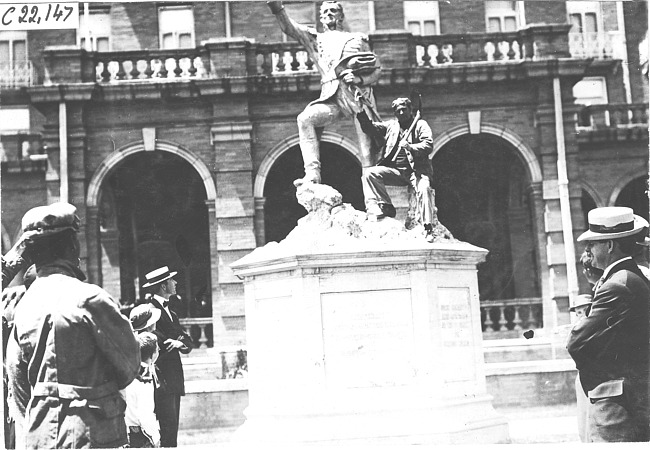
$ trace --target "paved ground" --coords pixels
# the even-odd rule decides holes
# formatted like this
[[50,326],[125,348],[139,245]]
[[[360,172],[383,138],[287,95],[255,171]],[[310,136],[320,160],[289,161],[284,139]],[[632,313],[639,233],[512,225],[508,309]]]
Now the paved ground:
[[[508,418],[511,442],[513,444],[556,444],[579,443],[576,419],[576,406],[572,405],[561,405],[521,408],[498,408],[497,411]],[[179,435],[179,446],[196,449],[221,448],[231,447],[228,443],[232,434],[236,429],[220,429],[209,431],[194,431],[182,430]],[[354,445],[353,447],[364,447],[364,445]]]

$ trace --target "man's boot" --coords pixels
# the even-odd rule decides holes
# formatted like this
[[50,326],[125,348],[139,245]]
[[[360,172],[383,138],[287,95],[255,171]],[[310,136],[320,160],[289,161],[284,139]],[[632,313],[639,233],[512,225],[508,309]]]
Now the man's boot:
[[429,223],[425,223],[424,226],[426,233],[425,238],[428,243],[433,243],[434,241],[433,225]]
[[300,147],[304,163],[305,171],[305,176],[294,181],[294,186],[298,187],[305,183],[315,183],[317,184],[321,182],[320,163],[319,142],[317,138],[303,138],[300,143]]

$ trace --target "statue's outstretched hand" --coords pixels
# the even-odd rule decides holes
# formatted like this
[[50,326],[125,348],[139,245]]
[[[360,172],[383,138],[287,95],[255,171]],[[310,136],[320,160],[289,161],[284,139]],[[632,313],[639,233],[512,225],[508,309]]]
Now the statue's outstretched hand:
[[340,79],[347,84],[359,84],[362,80],[354,74],[351,69],[346,69],[348,70],[343,71],[339,76]]
[[273,14],[277,14],[278,13],[284,8],[283,5],[282,1],[268,1],[266,2],[270,9]]

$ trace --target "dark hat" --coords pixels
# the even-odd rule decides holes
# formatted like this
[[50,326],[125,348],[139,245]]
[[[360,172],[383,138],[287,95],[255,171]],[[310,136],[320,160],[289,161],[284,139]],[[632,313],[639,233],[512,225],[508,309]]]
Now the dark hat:
[[577,308],[588,306],[592,301],[592,296],[589,294],[580,294],[576,299],[575,303],[569,309],[570,312],[575,312]]
[[129,315],[130,322],[134,331],[138,331],[143,330],[157,322],[161,316],[161,311],[150,304],[142,304],[133,308]]
[[406,97],[401,97],[394,100],[391,105],[392,110],[395,111],[398,107],[403,106],[411,108],[412,107],[412,103],[410,99]]
[[589,230],[583,233],[578,237],[577,241],[592,241],[616,239],[634,235],[640,232],[646,227],[648,227],[648,222],[643,218],[634,214],[632,209],[627,207],[602,207],[590,210],[588,214]]
[[64,202],[59,202],[46,206],[41,206],[30,209],[23,217],[22,222],[22,228],[23,232],[31,232],[32,237],[39,237],[51,235],[67,230],[71,230],[78,231],[80,226],[80,220],[76,213],[76,208],[71,204]]
[[150,287],[171,278],[177,274],[177,272],[170,272],[167,266],[162,267],[150,272],[145,275],[147,282],[141,287],[145,288]]

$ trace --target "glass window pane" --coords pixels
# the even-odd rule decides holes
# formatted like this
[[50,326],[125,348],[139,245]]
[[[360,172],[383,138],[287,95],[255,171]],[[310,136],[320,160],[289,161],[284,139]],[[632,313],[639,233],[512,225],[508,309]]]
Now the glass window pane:
[[173,35],[172,33],[167,33],[163,35],[162,49],[166,49],[177,48],[174,44]]
[[504,22],[504,31],[516,31],[517,27],[516,26],[516,21],[515,17],[505,17]]
[[420,24],[419,22],[415,22],[411,21],[413,22],[408,22],[408,31],[412,33],[410,34],[416,35],[420,35],[421,33],[421,29]]
[[585,31],[588,32],[597,32],[597,21],[596,14],[592,13],[589,13],[585,14]]
[[97,46],[96,51],[101,52],[108,52],[109,50],[109,39],[107,38],[97,38],[96,43]]
[[436,33],[436,25],[435,21],[425,21],[424,24],[424,34],[427,35],[435,35]]
[[498,11],[502,12],[515,11],[516,6],[516,2],[512,1],[503,1],[491,0],[485,2],[485,7],[487,12],[493,12]]
[[488,23],[488,32],[500,32],[501,30],[501,26],[500,19],[498,18],[489,18]]
[[179,35],[179,47],[182,48],[189,48],[193,47],[192,42],[191,35],[187,33],[184,33]]
[[164,8],[159,11],[159,26],[162,33],[174,31],[188,31],[194,28],[193,12],[191,8]]
[[13,53],[14,61],[23,62],[27,60],[26,47],[26,42],[21,40],[17,41],[13,41]]
[[0,41],[0,62],[7,62],[10,60],[9,49],[9,41]]
[[431,1],[404,1],[404,14],[407,21],[418,19],[428,20],[433,19],[437,19],[438,15],[438,6],[437,2]]
[[580,14],[571,14],[570,17],[572,25],[573,25],[570,31],[576,33],[581,33],[582,31],[582,19]]

